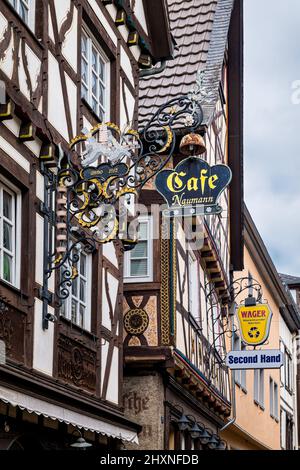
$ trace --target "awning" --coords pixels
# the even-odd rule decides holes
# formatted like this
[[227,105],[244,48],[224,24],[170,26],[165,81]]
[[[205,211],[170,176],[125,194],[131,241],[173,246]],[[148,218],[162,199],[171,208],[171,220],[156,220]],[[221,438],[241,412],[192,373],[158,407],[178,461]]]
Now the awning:
[[111,437],[138,444],[138,438],[137,433],[121,426],[103,421],[100,419],[94,418],[45,401],[17,391],[12,390],[2,386],[0,386],[0,400],[13,406],[18,407],[23,410],[55,420],[69,424],[81,429],[87,430]]

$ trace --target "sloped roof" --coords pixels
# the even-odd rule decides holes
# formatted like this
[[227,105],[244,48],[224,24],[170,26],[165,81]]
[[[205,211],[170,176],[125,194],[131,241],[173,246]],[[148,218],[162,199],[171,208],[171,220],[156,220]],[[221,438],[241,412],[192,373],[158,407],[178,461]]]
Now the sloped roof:
[[206,80],[208,86],[214,85],[218,88],[226,44],[228,31],[234,0],[168,0],[170,23],[172,33],[177,45],[173,60],[169,60],[164,71],[157,75],[143,78],[140,82],[140,100],[139,109],[141,125],[163,104],[175,97],[188,93],[196,82],[197,72],[204,69],[207,73]]
[[280,275],[282,282],[288,286],[299,285],[300,287],[300,277],[283,274],[280,274]]

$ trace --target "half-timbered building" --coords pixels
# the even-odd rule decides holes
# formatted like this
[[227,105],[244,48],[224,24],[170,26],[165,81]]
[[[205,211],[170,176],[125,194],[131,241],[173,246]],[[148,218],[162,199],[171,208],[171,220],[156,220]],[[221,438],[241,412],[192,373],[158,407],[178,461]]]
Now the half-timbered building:
[[[139,122],[142,127],[149,116],[167,101],[188,93],[194,88],[199,72],[210,99],[204,100],[202,106],[204,115],[202,125],[197,131],[205,140],[206,153],[200,156],[211,165],[223,163],[232,169],[233,178],[230,188],[223,193],[220,202],[223,210],[221,215],[200,216],[182,220],[173,218],[168,225],[156,207],[165,203],[152,183],[143,191],[140,202],[148,208],[140,218],[140,240],[136,248],[125,255],[124,338],[125,373],[124,404],[126,415],[143,425],[140,441],[141,447],[147,449],[180,449],[225,448],[219,437],[219,430],[223,427],[231,413],[231,401],[228,372],[224,364],[222,354],[224,347],[224,323],[227,313],[233,270],[241,270],[243,266],[243,175],[242,118],[243,114],[242,85],[243,54],[242,1],[200,0],[196,2],[168,0],[171,28],[175,41],[175,58],[154,76],[146,72],[140,86]],[[186,128],[177,128],[178,141],[171,166],[175,167],[184,157],[180,143],[186,132]],[[199,246],[191,234],[196,229],[204,237]]]
[[1,351],[0,380],[0,448],[21,449],[61,449],[67,447],[81,435],[95,447],[117,448],[125,441],[138,442],[139,425],[123,416],[123,347],[122,338],[123,254],[119,242],[99,246],[95,253],[89,254],[79,250],[77,268],[78,274],[68,298],[58,310],[55,305],[56,277],[45,277],[45,268],[52,246],[52,237],[56,223],[53,219],[46,184],[56,166],[60,148],[67,153],[69,142],[85,128],[89,129],[101,122],[113,122],[122,129],[128,122],[137,123],[137,102],[140,71],[172,57],[173,44],[168,25],[167,3],[162,0],[114,1],[110,0],[0,0],[0,78],[1,82],[0,127],[0,329]]

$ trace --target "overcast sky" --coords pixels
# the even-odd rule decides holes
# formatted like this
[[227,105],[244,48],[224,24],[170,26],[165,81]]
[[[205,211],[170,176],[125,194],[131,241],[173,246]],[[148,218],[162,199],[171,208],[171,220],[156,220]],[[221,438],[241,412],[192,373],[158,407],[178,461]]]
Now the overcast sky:
[[279,272],[300,276],[300,104],[292,104],[292,83],[298,80],[300,89],[300,0],[244,0],[245,8],[245,196],[246,202],[259,231]]

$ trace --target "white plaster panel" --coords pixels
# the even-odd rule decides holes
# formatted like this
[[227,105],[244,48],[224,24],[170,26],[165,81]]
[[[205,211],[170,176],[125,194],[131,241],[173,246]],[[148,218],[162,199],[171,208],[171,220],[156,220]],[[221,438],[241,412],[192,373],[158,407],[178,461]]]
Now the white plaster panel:
[[184,336],[182,321],[182,317],[181,313],[177,311],[176,314],[176,319],[177,317],[176,324],[176,345],[177,349],[185,353],[185,349]]
[[48,86],[48,118],[51,123],[66,140],[69,140],[66,118],[61,82],[58,63],[54,57],[49,51]]
[[118,268],[118,261],[114,244],[112,243],[114,242],[110,242],[103,245],[103,256],[109,260],[112,264]]
[[39,157],[42,144],[41,140],[37,138],[36,139],[32,141],[24,142],[24,144],[38,159]]
[[[52,377],[53,373],[53,363],[54,341],[54,323],[49,322],[49,327],[47,330],[43,330],[42,325],[42,309],[43,305],[41,301],[37,298],[35,299],[34,318],[34,327],[33,368]],[[53,308],[49,307],[48,310],[50,314],[54,314]]]
[[13,58],[13,35],[12,33],[10,42],[8,47],[2,60],[0,60],[0,68],[3,73],[10,79],[12,78],[13,68],[14,63]]
[[56,0],[54,1],[55,5],[56,17],[57,19],[58,29],[59,31],[61,27],[67,16],[68,12],[70,9],[70,0]]
[[88,2],[91,6],[94,11],[100,22],[115,45],[117,45],[117,36],[114,31],[111,27],[101,10],[96,1],[97,0],[88,0]]
[[41,79],[40,75],[41,67],[41,62],[40,60],[28,45],[26,43],[25,48],[25,54],[27,58],[28,68],[29,73],[31,81],[33,93],[35,91],[39,84],[39,79]]
[[106,367],[108,351],[109,346],[109,342],[108,341],[104,341],[106,342],[101,347],[101,396],[102,394],[103,384]]
[[0,148],[10,157],[17,163],[28,173],[30,172],[30,163],[9,143],[1,136],[0,137]]
[[51,39],[53,42],[54,44],[55,42],[53,27],[52,20],[50,11],[50,7],[48,7],[48,21],[49,27],[48,34]]

